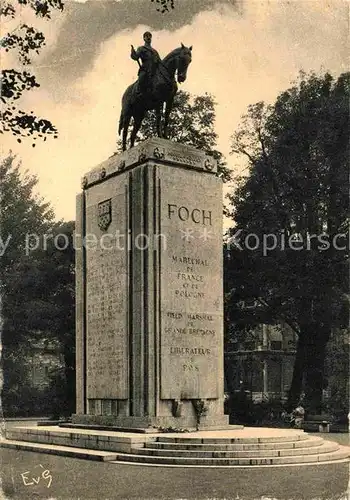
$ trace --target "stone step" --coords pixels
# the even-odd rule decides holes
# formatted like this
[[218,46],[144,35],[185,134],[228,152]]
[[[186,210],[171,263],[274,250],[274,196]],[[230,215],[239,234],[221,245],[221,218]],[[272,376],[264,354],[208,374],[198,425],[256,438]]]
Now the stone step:
[[226,437],[218,438],[220,437],[210,437],[204,438],[198,437],[187,437],[157,436],[156,441],[160,443],[172,443],[195,444],[241,444],[264,443],[287,442],[299,441],[308,439],[308,434],[302,432],[300,433],[294,433],[290,435],[286,435],[259,437],[236,437],[232,438]]
[[257,466],[276,465],[299,464],[312,464],[323,463],[333,461],[349,460],[350,451],[344,447],[340,447],[338,450],[326,453],[308,455],[277,457],[265,457],[253,458],[249,457],[243,458],[196,458],[160,456],[156,456],[136,454],[117,454],[117,458],[116,462],[128,462],[144,464],[165,465],[194,466]]
[[[150,464],[188,466],[226,466],[277,465],[307,463],[315,463],[348,459],[350,452],[349,448],[340,446],[336,443],[325,441],[321,438],[305,435],[305,439],[301,439],[297,441],[281,442],[293,446],[286,448],[270,448],[280,443],[276,441],[260,443],[244,444],[238,444],[229,439],[229,444],[223,445],[211,443],[169,443],[155,442],[151,439],[142,439],[124,434],[112,435],[108,433],[92,436],[88,431],[79,436],[73,433],[68,436],[59,432],[60,436],[52,434],[48,429],[38,434],[31,429],[23,433],[25,440],[8,439],[0,442],[0,446],[36,452],[47,453],[79,458],[114,462],[119,461]],[[77,443],[77,437],[84,437],[84,441],[81,445]],[[38,443],[38,439],[46,438],[48,441]],[[228,447],[222,450],[222,446]]]
[[157,449],[178,450],[188,450],[211,451],[228,451],[263,450],[269,450],[292,449],[306,447],[315,447],[319,445],[323,442],[323,439],[318,437],[309,437],[308,439],[304,440],[295,441],[255,443],[244,444],[232,443],[228,444],[196,443],[176,443],[152,442],[146,443],[147,448]]
[[6,439],[14,441],[19,441],[76,448],[83,449],[83,448],[100,451],[119,452],[129,453],[133,447],[141,447],[147,440],[147,436],[137,433],[133,434],[86,430],[68,432],[68,430],[38,427],[29,427],[27,428],[13,428],[6,430]]
[[39,443],[10,440],[0,441],[0,448],[6,448],[42,453],[52,454],[61,456],[79,458],[97,461],[113,461],[117,460],[117,453],[112,453],[107,451],[93,450],[68,446],[51,445]]
[[265,458],[291,456],[312,455],[332,452],[338,450],[340,446],[336,443],[328,442],[323,442],[323,444],[317,447],[313,447],[279,450],[253,450],[241,451],[237,450],[233,451],[220,451],[214,450],[210,451],[204,450],[200,451],[196,450],[179,450],[157,449],[153,449],[149,447],[135,449],[131,452],[134,454],[154,456],[176,457],[195,458]]

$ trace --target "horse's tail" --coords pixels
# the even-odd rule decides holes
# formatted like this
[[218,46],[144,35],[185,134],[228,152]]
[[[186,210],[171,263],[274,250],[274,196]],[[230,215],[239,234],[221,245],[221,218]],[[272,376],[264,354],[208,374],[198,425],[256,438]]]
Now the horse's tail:
[[125,126],[126,123],[126,119],[130,111],[130,107],[132,98],[132,93],[134,85],[135,84],[131,84],[126,90],[123,96],[122,101],[122,107],[120,116],[118,133],[120,135]]

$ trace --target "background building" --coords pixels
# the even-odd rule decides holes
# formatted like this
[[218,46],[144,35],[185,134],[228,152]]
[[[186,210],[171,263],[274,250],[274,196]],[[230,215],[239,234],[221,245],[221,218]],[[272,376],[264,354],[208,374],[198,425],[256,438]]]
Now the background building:
[[28,378],[31,386],[36,389],[43,390],[49,387],[52,376],[55,371],[63,368],[64,364],[64,360],[57,345],[53,342],[39,341],[32,345],[31,351],[28,356],[29,363],[28,364]]
[[292,379],[296,348],[296,335],[287,324],[274,325],[260,324],[242,340],[238,340],[233,333],[229,348],[225,353],[226,381],[228,387],[235,392],[242,390],[249,394],[254,401],[259,401],[266,398],[286,398]]

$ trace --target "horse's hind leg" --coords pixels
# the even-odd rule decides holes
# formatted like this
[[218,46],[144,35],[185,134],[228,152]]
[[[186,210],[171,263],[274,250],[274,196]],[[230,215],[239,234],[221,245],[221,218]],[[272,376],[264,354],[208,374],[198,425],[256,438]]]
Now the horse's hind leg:
[[124,152],[127,148],[126,149],[127,142],[127,138],[128,130],[131,118],[132,117],[128,116],[124,119],[123,130],[123,138],[122,143],[123,141],[123,150]]
[[131,149],[133,147],[134,147],[136,136],[140,128],[142,122],[143,116],[136,116],[138,117],[134,117],[134,120],[133,129],[131,133],[130,144]]
[[158,137],[162,137],[161,126],[161,118],[162,114],[161,110],[161,106],[160,106],[156,108],[156,128]]

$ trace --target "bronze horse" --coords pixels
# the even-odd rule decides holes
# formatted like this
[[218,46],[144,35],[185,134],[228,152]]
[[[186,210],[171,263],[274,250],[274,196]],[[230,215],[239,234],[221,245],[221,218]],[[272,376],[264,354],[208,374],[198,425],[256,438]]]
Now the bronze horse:
[[[169,117],[173,104],[174,98],[178,88],[175,78],[176,71],[178,83],[182,83],[186,80],[187,74],[187,69],[192,59],[192,46],[188,48],[182,45],[168,54],[159,64],[151,83],[150,91],[140,98],[137,93],[137,81],[127,88],[122,99],[122,109],[119,124],[119,135],[123,130],[123,151],[126,150],[127,137],[129,125],[132,117],[134,121],[130,141],[130,147],[134,146],[136,136],[147,111],[152,110],[156,110],[156,124],[158,137],[167,137],[167,129],[169,121]],[[164,103],[166,104],[165,111],[163,131],[161,129],[161,120]]]

